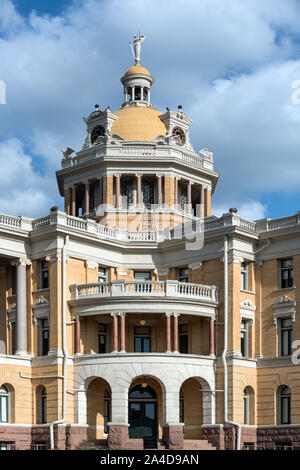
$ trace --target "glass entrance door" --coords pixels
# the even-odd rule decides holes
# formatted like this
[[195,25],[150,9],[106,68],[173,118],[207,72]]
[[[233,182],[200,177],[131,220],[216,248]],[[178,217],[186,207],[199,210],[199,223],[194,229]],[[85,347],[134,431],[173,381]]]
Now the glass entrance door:
[[129,438],[148,438],[157,439],[157,398],[156,393],[152,387],[145,384],[136,386],[129,392]]
[[157,406],[156,402],[129,402],[129,422],[130,426],[129,431],[129,438],[157,438]]

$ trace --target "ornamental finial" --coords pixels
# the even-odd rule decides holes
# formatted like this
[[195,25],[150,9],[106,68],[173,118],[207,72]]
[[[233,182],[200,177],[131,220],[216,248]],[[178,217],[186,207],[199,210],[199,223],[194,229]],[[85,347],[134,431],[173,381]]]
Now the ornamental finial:
[[138,33],[135,37],[134,35],[134,41],[129,41],[136,64],[138,64],[140,63],[141,51],[141,45],[142,43],[146,38],[147,37],[139,32]]

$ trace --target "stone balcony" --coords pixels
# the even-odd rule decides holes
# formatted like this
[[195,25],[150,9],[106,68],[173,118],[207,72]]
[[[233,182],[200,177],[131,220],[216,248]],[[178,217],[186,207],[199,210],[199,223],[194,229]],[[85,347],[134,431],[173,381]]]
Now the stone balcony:
[[76,285],[71,286],[71,300],[68,302],[72,309],[72,313],[78,315],[95,315],[103,313],[126,312],[137,312],[162,313],[169,312],[205,316],[215,318],[217,309],[219,302],[218,296],[219,288],[215,286],[211,286],[189,283],[185,283],[173,280],[161,281],[133,281],[117,280],[117,281]]

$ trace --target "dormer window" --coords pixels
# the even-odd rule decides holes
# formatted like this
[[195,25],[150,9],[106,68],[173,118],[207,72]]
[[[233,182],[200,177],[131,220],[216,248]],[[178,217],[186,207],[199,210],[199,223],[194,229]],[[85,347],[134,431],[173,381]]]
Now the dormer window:
[[183,129],[179,127],[174,127],[172,131],[172,135],[175,137],[178,137],[180,142],[180,145],[184,145],[186,141],[186,137],[185,133]]
[[106,135],[105,134],[105,130],[103,126],[96,126],[93,130],[91,134],[91,144],[94,144],[96,141],[98,137]]

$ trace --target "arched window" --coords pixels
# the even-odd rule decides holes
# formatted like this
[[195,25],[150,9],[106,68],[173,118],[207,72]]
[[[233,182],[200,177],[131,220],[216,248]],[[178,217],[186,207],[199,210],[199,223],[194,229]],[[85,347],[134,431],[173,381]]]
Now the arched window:
[[0,389],[0,422],[4,423],[8,423],[9,421],[9,393],[6,387],[3,385]]
[[94,144],[98,137],[100,136],[104,136],[105,134],[105,130],[103,126],[97,126],[92,130],[91,137],[91,144]]
[[37,413],[37,422],[40,424],[46,424],[47,422],[47,392],[45,387],[39,387],[36,392],[37,398],[37,408],[38,406]]
[[279,424],[290,424],[291,422],[291,394],[290,390],[288,386],[284,386],[279,389],[278,398],[278,403],[279,407],[278,411],[279,417]]
[[249,424],[249,394],[247,390],[245,389],[244,388],[243,397],[243,407],[244,413],[243,411],[244,418],[243,418],[245,426]]
[[137,385],[130,391],[129,395],[129,399],[156,399],[157,397],[155,390],[151,387],[147,385],[148,386],[144,387],[141,385]]
[[109,432],[108,425],[108,424],[111,420],[111,396],[109,391],[107,390],[105,390],[104,395],[104,433],[108,434],[107,433]]

